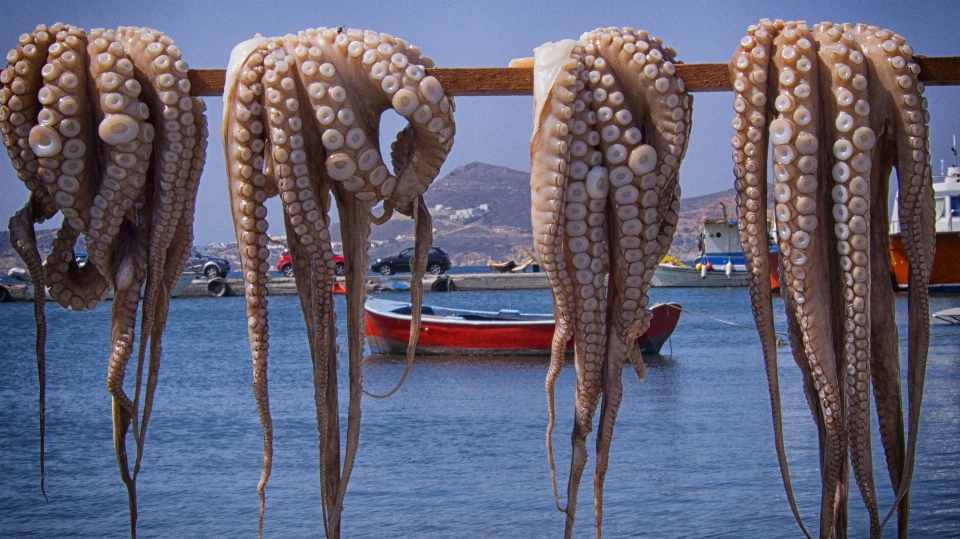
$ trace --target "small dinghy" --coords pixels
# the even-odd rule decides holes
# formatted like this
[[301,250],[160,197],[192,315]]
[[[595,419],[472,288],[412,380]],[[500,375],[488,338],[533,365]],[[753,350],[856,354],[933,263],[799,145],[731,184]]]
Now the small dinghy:
[[[421,330],[416,349],[418,354],[465,355],[549,355],[554,329],[554,314],[533,314],[507,309],[494,312],[454,309],[424,305],[421,310]],[[366,340],[373,354],[405,354],[408,342],[412,308],[410,303],[368,298],[365,305],[366,317]],[[674,302],[651,306],[652,317],[650,328],[638,338],[637,345],[643,354],[657,354],[677,325],[682,307]],[[572,339],[566,348],[573,349]]]

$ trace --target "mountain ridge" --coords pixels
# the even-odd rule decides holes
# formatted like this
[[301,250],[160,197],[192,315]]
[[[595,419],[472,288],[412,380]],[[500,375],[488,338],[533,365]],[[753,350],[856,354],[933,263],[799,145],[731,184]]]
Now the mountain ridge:
[[[530,207],[529,173],[502,166],[473,162],[458,167],[433,183],[424,198],[433,218],[434,244],[448,251],[454,265],[485,265],[490,262],[513,260],[520,262],[528,258],[533,246]],[[732,188],[705,195],[681,199],[681,210],[670,254],[685,261],[696,257],[699,240],[699,223],[704,218],[719,218],[724,216],[724,204],[728,219],[736,219],[736,191]],[[397,213],[383,225],[372,227],[370,259],[394,254],[413,244],[413,220]],[[0,231],[0,267],[4,274],[12,267],[23,267],[22,262],[10,244],[8,231]],[[239,252],[235,242],[217,242],[203,247],[209,254],[229,259],[234,270],[239,268]],[[56,230],[37,230],[37,243],[44,258],[50,251]],[[331,237],[336,252],[342,252],[339,225],[331,226]],[[274,266],[283,248],[282,244],[270,244],[271,253],[270,264]],[[767,205],[772,206],[772,190]]]

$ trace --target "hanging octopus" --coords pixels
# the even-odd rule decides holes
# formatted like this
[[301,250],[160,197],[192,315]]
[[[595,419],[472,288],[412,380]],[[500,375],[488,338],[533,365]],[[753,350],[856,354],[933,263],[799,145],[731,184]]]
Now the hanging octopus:
[[[535,52],[534,129],[531,141],[532,222],[537,259],[547,274],[553,295],[556,324],[547,379],[548,410],[547,445],[556,507],[566,513],[565,537],[572,536],[579,483],[587,460],[586,439],[592,428],[593,416],[602,399],[597,438],[594,492],[596,536],[601,535],[603,485],[614,424],[622,397],[621,371],[628,359],[642,380],[645,370],[635,339],[650,326],[647,293],[655,267],[669,248],[677,221],[680,193],[678,170],[690,132],[692,100],[675,74],[675,51],[645,32],[607,27],[584,34],[579,41],[566,40],[541,46]],[[563,365],[565,346],[572,336],[575,343],[576,388],[572,459],[567,491],[567,508],[560,508],[552,446],[555,382]]]
[[[112,396],[114,441],[120,473],[128,491],[131,535],[136,533],[136,483],[159,370],[161,339],[173,286],[180,275],[192,244],[192,222],[196,192],[204,161],[207,134],[203,100],[189,96],[188,67],[172,39],[154,30],[130,27],[89,31],[58,23],[49,27],[43,25],[20,37],[18,45],[7,54],[8,66],[0,74],[0,129],[15,170],[30,192],[29,202],[10,221],[11,242],[28,267],[36,293],[35,306],[39,392],[41,489],[43,493],[45,406],[45,288],[57,303],[72,310],[91,309],[113,289],[111,350],[107,369],[107,388]],[[34,225],[52,217],[59,211],[64,219],[49,256],[42,262],[35,240]],[[126,367],[137,346],[136,390],[132,399],[123,389]],[[75,261],[74,248],[82,233],[86,243],[88,262],[81,266]],[[131,429],[136,448],[132,473],[126,450],[126,436]],[[139,342],[134,338],[141,295],[143,302]]]
[[[391,36],[370,31],[319,28],[277,38],[255,38],[237,45],[231,56],[224,96],[223,138],[231,207],[240,251],[246,296],[249,339],[253,363],[254,393],[264,433],[263,464],[259,485],[261,534],[265,504],[264,489],[271,470],[272,432],[266,379],[268,346],[266,275],[269,257],[265,200],[279,193],[307,331],[313,368],[319,437],[322,511],[326,537],[339,538],[343,501],[358,446],[362,386],[363,312],[371,224],[386,221],[394,210],[415,219],[416,251],[412,265],[413,322],[406,375],[415,348],[427,255],[432,239],[431,219],[421,196],[434,179],[454,141],[453,103],[436,79],[424,71],[434,63],[417,48]],[[341,468],[337,381],[336,327],[331,290],[335,267],[328,228],[331,199],[336,200],[344,246],[350,391],[344,458]],[[379,117],[390,108],[410,121],[392,145],[393,175],[382,161],[379,149]],[[372,209],[382,201],[385,213],[376,217]]]
[[[912,477],[929,334],[927,287],[934,253],[933,199],[927,124],[929,116],[912,49],[900,35],[871,26],[823,23],[808,27],[805,23],[762,20],[743,38],[730,63],[736,94],[733,143],[741,244],[751,273],[750,288],[754,315],[763,347],[772,404],[776,450],[790,506],[804,533],[808,535],[794,500],[783,443],[776,351],[767,256],[766,216],[768,143],[773,144],[773,179],[782,290],[794,359],[802,372],[804,391],[818,429],[822,486],[819,536],[845,538],[850,466],[869,516],[871,538],[880,537],[885,522],[897,510],[899,537],[906,537]],[[909,435],[905,437],[893,292],[890,285],[890,257],[888,247],[888,183],[892,167],[897,169],[901,221],[910,265],[908,379]],[[885,520],[880,519],[872,466],[869,399],[872,381],[882,442],[895,501]]]

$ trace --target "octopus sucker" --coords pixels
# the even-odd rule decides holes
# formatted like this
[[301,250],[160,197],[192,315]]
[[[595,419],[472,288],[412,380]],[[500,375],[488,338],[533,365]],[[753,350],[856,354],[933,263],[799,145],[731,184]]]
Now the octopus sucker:
[[[435,78],[425,76],[424,68],[433,64],[416,49],[386,34],[348,30],[341,33],[322,27],[278,38],[257,37],[238,45],[231,54],[224,97],[223,137],[229,194],[245,282],[249,336],[254,376],[254,394],[264,431],[264,459],[259,485],[261,534],[265,507],[265,488],[272,466],[272,434],[267,386],[268,331],[266,290],[267,248],[266,199],[279,193],[306,326],[313,366],[318,427],[321,504],[326,537],[340,537],[342,507],[358,447],[362,386],[363,306],[371,225],[388,219],[394,210],[415,219],[416,251],[412,266],[414,284],[422,279],[432,235],[430,218],[421,196],[437,174],[454,140],[453,102]],[[335,200],[341,221],[347,289],[347,336],[350,394],[347,405],[346,438],[341,462],[339,405],[337,390],[337,334],[331,289],[335,267],[330,241],[328,210]],[[391,153],[392,174],[378,151],[380,113],[390,108],[412,121],[398,136]],[[413,362],[423,283],[411,289],[414,314],[407,363],[401,385]],[[371,210],[382,201],[385,213],[377,218]]]
[[[181,272],[192,241],[192,209],[205,154],[206,126],[201,99],[188,97],[187,68],[171,38],[147,29],[91,30],[56,23],[49,27],[40,25],[7,56],[10,64],[0,75],[0,129],[14,165],[31,194],[31,202],[11,222],[11,238],[27,264],[36,290],[37,354],[41,401],[41,441],[43,437],[44,356],[43,341],[46,331],[43,310],[44,287],[64,307],[76,310],[93,308],[113,288],[111,347],[106,385],[113,398],[114,443],[120,473],[128,491],[131,536],[136,536],[136,484],[159,366],[161,338],[173,285]],[[162,116],[164,95],[143,91],[158,62],[122,40],[131,31],[137,36],[149,34],[167,51],[167,59],[180,74],[181,114]],[[59,211],[64,219],[48,259],[40,265],[32,227]],[[136,344],[137,311],[144,281],[148,292],[144,298],[135,396],[132,400],[123,392],[124,373]],[[180,133],[175,156],[153,135],[173,131]],[[82,266],[75,261],[74,247],[82,233],[85,238],[90,260]],[[150,357],[142,410],[139,403],[143,378],[143,350],[149,345]],[[130,467],[125,438],[132,431],[136,446],[134,466]],[[165,187],[170,166],[177,169]]]
[[[689,136],[691,102],[673,68],[675,53],[645,32],[605,27],[585,34],[578,41],[568,40],[544,45],[535,51],[534,131],[531,140],[532,220],[537,259],[547,274],[553,295],[557,322],[546,383],[548,406],[547,444],[557,508],[566,513],[565,536],[572,537],[578,487],[587,458],[586,442],[597,406],[601,406],[594,479],[595,533],[601,535],[603,485],[615,420],[622,397],[622,369],[628,360],[642,380],[645,370],[634,340],[649,326],[647,290],[654,268],[669,246],[676,223],[679,192],[677,173]],[[562,366],[564,345],[573,337],[577,378],[571,464],[566,509],[559,507],[552,451],[554,384]],[[644,43],[643,51],[635,43]]]
[[[820,23],[809,29],[805,23],[763,20],[744,37],[730,62],[736,96],[733,144],[741,244],[751,273],[751,299],[768,375],[778,459],[790,505],[803,532],[807,533],[794,501],[783,444],[771,297],[766,263],[765,166],[768,145],[772,146],[776,231],[780,252],[780,270],[792,349],[820,437],[822,489],[819,536],[846,537],[848,473],[851,469],[870,520],[870,537],[880,537],[885,522],[898,511],[898,535],[905,538],[913,464],[929,332],[927,291],[933,244],[932,192],[925,112],[911,50],[898,35],[863,25]],[[888,284],[889,253],[886,246],[888,177],[895,166],[900,180],[901,214],[909,244],[911,278],[908,368],[909,436],[905,438],[892,293]],[[869,405],[872,384],[890,480],[897,499],[885,520],[880,520],[872,462]]]

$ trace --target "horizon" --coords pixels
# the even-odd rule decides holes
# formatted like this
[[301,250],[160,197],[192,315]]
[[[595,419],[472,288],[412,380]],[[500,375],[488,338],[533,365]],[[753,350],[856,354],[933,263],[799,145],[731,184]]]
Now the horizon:
[[[291,0],[274,2],[269,10],[249,1],[234,2],[169,0],[159,4],[137,4],[108,0],[77,3],[64,0],[10,4],[0,22],[0,46],[13,47],[22,33],[31,31],[39,23],[51,24],[59,20],[88,29],[134,24],[159,29],[176,40],[191,68],[224,68],[232,47],[256,34],[279,35],[317,26],[367,28],[396,35],[421,48],[440,67],[505,67],[511,59],[531,56],[533,48],[549,41],[575,37],[594,28],[613,25],[644,28],[678,51],[678,59],[687,63],[727,63],[748,26],[763,18],[810,21],[863,22],[891,29],[903,35],[919,54],[930,56],[960,56],[960,36],[955,31],[955,14],[950,3],[926,0],[907,5],[887,1],[863,2],[814,1],[788,7],[772,0],[759,0],[743,6],[702,0],[645,6],[627,0],[611,1],[598,6],[574,0],[563,0],[546,9],[537,3],[496,0],[475,4],[450,4],[441,0],[413,2],[339,4],[326,0]],[[529,144],[532,95],[491,97],[457,97],[455,144],[437,178],[474,161],[529,173]],[[731,151],[732,92],[696,92],[690,142],[679,176],[685,199],[728,190],[733,186]],[[207,161],[198,192],[194,231],[197,245],[236,239],[224,183],[224,165],[219,136],[222,112],[221,98],[209,97],[205,99],[210,133]],[[928,86],[932,169],[938,174],[940,161],[952,163],[952,135],[960,131],[960,101],[957,88]],[[6,221],[27,202],[28,193],[7,161],[0,169],[0,216]],[[388,110],[381,122],[381,151],[388,156],[390,143],[404,123],[398,115]],[[278,197],[267,201],[271,235],[284,231]],[[59,215],[41,227],[59,227]]]

